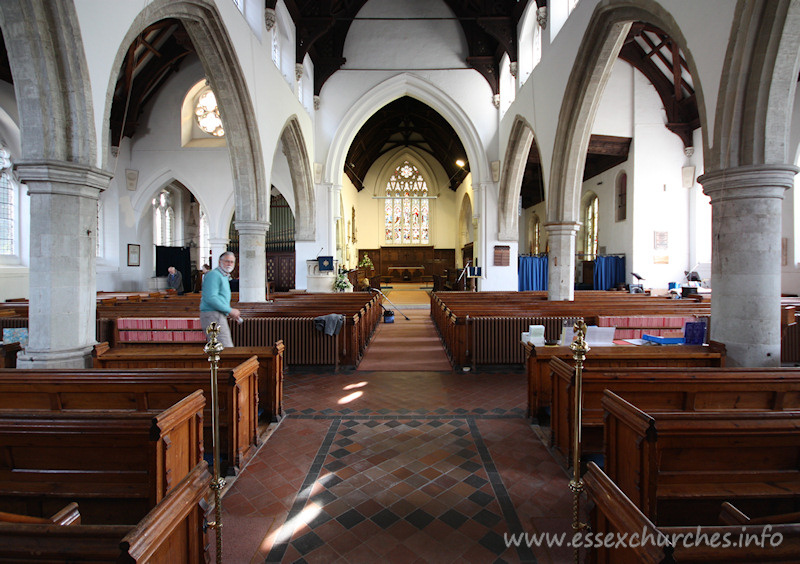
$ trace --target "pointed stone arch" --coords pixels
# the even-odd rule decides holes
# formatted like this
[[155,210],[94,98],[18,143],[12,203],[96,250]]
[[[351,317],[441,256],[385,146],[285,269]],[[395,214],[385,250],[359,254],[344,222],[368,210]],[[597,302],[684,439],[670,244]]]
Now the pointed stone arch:
[[428,105],[441,114],[453,128],[464,146],[472,174],[475,179],[474,184],[491,182],[489,162],[478,132],[468,115],[453,99],[435,85],[423,79],[408,73],[404,73],[395,76],[377,85],[352,104],[351,108],[342,119],[332,141],[325,168],[325,182],[336,185],[340,184],[348,150],[357,133],[368,119],[378,110],[390,102],[404,96],[410,96]]
[[733,30],[726,54],[724,70],[721,82],[713,146],[705,157],[706,171],[752,165],[793,163],[789,154],[789,137],[794,99],[800,62],[800,5],[789,0],[765,1],[738,2],[734,21],[743,22]]
[[0,2],[0,22],[12,71],[19,114],[22,143],[22,159],[32,161],[65,161],[90,166],[95,163],[96,143],[88,68],[76,12],[72,2],[53,2],[49,0],[10,0]]
[[281,134],[282,150],[288,162],[295,200],[295,239],[301,241],[315,241],[315,202],[314,185],[310,160],[300,124],[296,116],[292,116],[288,121]]
[[[264,161],[254,108],[240,64],[227,30],[215,5],[207,0],[154,0],[137,16],[119,47],[112,69],[119,69],[129,46],[142,31],[150,25],[163,19],[172,18],[180,21],[189,35],[216,97],[224,121],[232,172],[235,198],[236,218],[243,222],[256,222],[264,224],[268,221],[270,200],[269,187],[265,174]],[[108,124],[110,119],[111,107],[117,76],[113,74],[109,78],[103,124],[103,155],[110,154],[110,136]]]
[[499,190],[498,207],[498,222],[499,228],[498,239],[504,241],[516,241],[518,237],[518,201],[520,194],[522,182],[529,154],[534,138],[534,131],[523,118],[517,116],[511,130],[503,166]]
[[653,0],[607,0],[597,5],[582,40],[563,96],[553,149],[547,204],[547,223],[577,223],[579,214],[579,202],[586,155],[595,114],[613,66],[632,23],[639,21],[652,24],[664,31],[678,44],[684,54],[693,80],[703,134],[707,135],[704,95],[699,73],[682,31],[670,13]]

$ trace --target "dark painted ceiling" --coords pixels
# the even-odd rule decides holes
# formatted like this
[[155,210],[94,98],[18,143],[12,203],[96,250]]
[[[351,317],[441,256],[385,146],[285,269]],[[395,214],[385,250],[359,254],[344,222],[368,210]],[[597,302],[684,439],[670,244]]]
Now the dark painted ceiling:
[[463,169],[456,164],[456,160],[467,161],[466,153],[456,133],[447,121],[437,112],[425,104],[413,98],[406,96],[388,104],[378,111],[364,124],[351,145],[347,156],[345,172],[359,191],[363,188],[362,181],[370,168],[380,156],[399,147],[412,147],[430,154],[440,162],[450,179],[450,188],[455,190],[464,179],[469,171],[468,163]]

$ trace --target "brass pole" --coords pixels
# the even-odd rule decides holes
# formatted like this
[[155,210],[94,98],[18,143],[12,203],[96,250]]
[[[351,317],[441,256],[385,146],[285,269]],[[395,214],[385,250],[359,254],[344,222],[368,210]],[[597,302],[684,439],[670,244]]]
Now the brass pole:
[[212,323],[205,331],[210,337],[204,348],[211,366],[212,435],[213,443],[213,470],[214,476],[210,487],[214,491],[215,509],[215,521],[208,523],[208,527],[215,529],[216,543],[216,564],[222,564],[222,530],[221,491],[226,482],[220,475],[219,432],[219,411],[218,374],[219,354],[223,349],[223,345],[216,339],[220,329],[216,323]]
[[[573,326],[576,337],[570,346],[575,363],[574,406],[573,449],[573,478],[568,485],[573,494],[573,530],[577,532],[585,528],[586,524],[580,522],[580,496],[584,489],[584,484],[580,474],[581,462],[582,401],[582,377],[583,363],[590,348],[585,340],[586,330],[585,320],[581,319]],[[580,548],[577,543],[574,549],[574,558],[575,564],[580,564]]]

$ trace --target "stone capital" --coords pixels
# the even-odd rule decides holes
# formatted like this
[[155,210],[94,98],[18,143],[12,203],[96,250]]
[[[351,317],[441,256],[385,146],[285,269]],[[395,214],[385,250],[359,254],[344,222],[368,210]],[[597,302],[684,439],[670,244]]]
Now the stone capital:
[[270,226],[270,222],[264,221],[242,221],[236,220],[234,223],[236,229],[240,235],[260,235],[265,236]]
[[548,14],[547,13],[547,6],[543,6],[538,8],[536,12],[537,22],[542,29],[545,29],[547,25]]
[[703,185],[703,192],[710,197],[712,204],[728,200],[773,198],[782,199],[786,190],[794,186],[794,177],[800,169],[792,165],[750,165],[709,172],[701,176],[696,180]]
[[29,194],[57,194],[97,199],[100,192],[107,188],[113,176],[111,172],[81,164],[62,161],[25,161],[15,164],[15,170],[17,175],[21,182],[27,185]]
[[580,228],[580,222],[554,222],[552,223],[545,223],[545,228],[547,231],[549,237],[555,237],[574,236]]
[[265,10],[265,26],[267,31],[271,31],[275,25],[277,21],[277,17],[275,9],[267,8]]

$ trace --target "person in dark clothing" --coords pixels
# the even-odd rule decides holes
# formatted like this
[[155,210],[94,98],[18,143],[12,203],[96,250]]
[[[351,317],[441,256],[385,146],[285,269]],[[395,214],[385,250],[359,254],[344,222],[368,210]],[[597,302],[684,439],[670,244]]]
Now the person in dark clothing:
[[176,290],[179,295],[184,295],[184,290],[181,272],[177,270],[173,265],[168,268],[168,277],[167,284],[168,288]]

